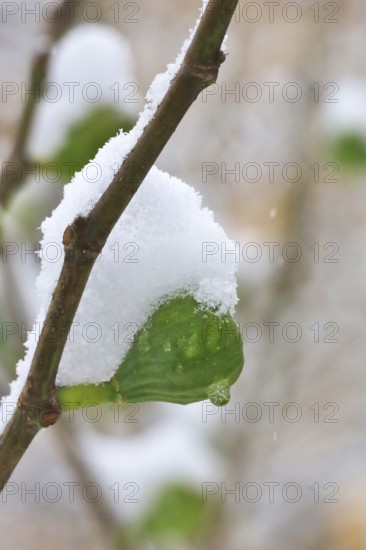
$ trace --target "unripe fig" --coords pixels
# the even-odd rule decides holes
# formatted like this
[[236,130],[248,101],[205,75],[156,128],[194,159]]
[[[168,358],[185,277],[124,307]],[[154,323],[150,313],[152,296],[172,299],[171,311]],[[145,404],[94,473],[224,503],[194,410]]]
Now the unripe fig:
[[137,333],[132,345],[111,381],[98,385],[90,384],[58,388],[58,398],[62,407],[67,409],[67,403],[79,403],[81,408],[89,403],[166,401],[171,403],[186,404],[209,399],[217,406],[225,405],[230,400],[230,388],[239,376],[244,364],[242,339],[236,323],[229,314],[218,316],[211,310],[201,305],[192,296],[185,296],[170,299],[156,309],[145,324]]

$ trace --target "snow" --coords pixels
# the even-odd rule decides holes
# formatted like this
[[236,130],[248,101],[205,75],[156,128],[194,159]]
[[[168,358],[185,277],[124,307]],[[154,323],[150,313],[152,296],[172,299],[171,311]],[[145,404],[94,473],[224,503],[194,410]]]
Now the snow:
[[[153,167],[113,230],[100,257],[94,267],[74,320],[60,365],[57,380],[57,385],[70,385],[89,382],[98,383],[109,380],[114,374],[131,345],[131,332],[142,326],[159,302],[182,291],[188,292],[204,305],[218,308],[218,314],[233,313],[237,300],[235,275],[237,267],[234,256],[229,254],[223,262],[220,254],[210,255],[204,262],[202,255],[203,243],[216,243],[229,249],[234,247],[221,227],[215,222],[211,211],[202,207],[202,198],[193,188]],[[147,95],[147,102],[134,129],[128,134],[121,133],[106,143],[93,160],[65,187],[63,199],[52,215],[42,223],[42,267],[37,282],[37,291],[40,297],[41,309],[36,321],[37,330],[28,336],[25,358],[17,364],[17,380],[11,384],[11,394],[3,399],[0,429],[7,422],[26,379],[38,339],[37,334],[43,322],[63,261],[62,236],[65,228],[79,215],[88,213],[112,180],[114,172],[137,141],[165,94],[181,63],[195,31],[194,28],[173,65],[169,65],[165,73],[156,77]]]
[[[218,307],[220,313],[233,312],[237,300],[235,274],[237,265],[234,256],[229,254],[223,263],[219,253],[208,257],[206,262],[202,261],[203,243],[212,242],[233,246],[221,227],[215,222],[211,211],[202,207],[202,198],[193,188],[153,167],[137,193],[113,230],[100,257],[94,267],[73,324],[61,363],[57,381],[59,385],[69,385],[87,382],[102,382],[110,379],[130,346],[128,335],[137,327],[142,326],[160,300],[167,295],[171,296],[184,290],[195,296],[198,301],[212,307]],[[61,269],[63,257],[62,246],[62,236],[64,228],[74,217],[71,213],[72,207],[78,210],[75,198],[69,191],[52,216],[43,222],[42,267],[37,283],[37,289],[43,309],[37,321],[41,324]],[[35,336],[30,334],[30,348],[25,360],[27,370],[35,345]],[[89,186],[83,185],[86,192]]]
[[332,92],[332,96],[323,102],[321,114],[322,122],[327,132],[331,136],[341,133],[352,132],[360,132],[363,136],[366,131],[366,111],[364,99],[366,92],[366,86],[363,80],[349,78],[345,79],[338,83],[333,83],[326,91],[328,95]]
[[92,110],[101,105],[110,105],[125,114],[138,116],[140,98],[133,68],[132,54],[128,41],[116,29],[100,24],[91,25],[83,24],[74,28],[62,38],[52,53],[47,79],[42,94],[42,98],[36,111],[28,144],[28,153],[31,158],[41,159],[50,158],[64,142],[67,133],[71,125],[85,117]]
[[[99,433],[83,427],[78,436],[81,451],[91,470],[97,474],[103,489],[103,493],[109,498],[111,511],[121,520],[136,520],[152,504],[154,497],[162,486],[172,483],[185,483],[196,488],[198,492],[202,492],[202,481],[213,480],[222,482],[224,468],[221,459],[214,454],[198,429],[200,418],[196,414],[195,422],[183,420],[170,411],[162,421],[139,434],[124,438]],[[136,493],[134,502],[126,502],[124,507],[113,502],[114,492],[109,487],[125,487],[126,481],[134,484]],[[122,498],[132,491],[121,492]]]

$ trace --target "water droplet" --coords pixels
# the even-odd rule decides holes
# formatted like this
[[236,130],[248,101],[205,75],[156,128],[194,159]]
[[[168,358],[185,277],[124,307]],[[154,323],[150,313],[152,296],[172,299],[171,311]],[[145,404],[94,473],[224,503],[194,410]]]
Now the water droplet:
[[208,393],[208,397],[212,403],[216,406],[222,406],[227,404],[230,400],[230,387],[225,380],[224,382],[219,382],[212,384],[209,388]]
[[182,374],[184,370],[184,369],[183,365],[179,364],[178,364],[175,369],[178,374]]
[[171,343],[170,341],[166,341],[165,343],[164,341],[163,348],[165,352],[170,352],[171,350]]
[[178,346],[184,353],[188,358],[192,358],[197,357],[200,353],[200,345],[199,336],[197,333],[193,333],[189,336],[181,336],[178,340]]
[[180,336],[178,339],[177,344],[178,342],[178,347],[183,350],[187,347],[189,342],[187,337],[183,336]]

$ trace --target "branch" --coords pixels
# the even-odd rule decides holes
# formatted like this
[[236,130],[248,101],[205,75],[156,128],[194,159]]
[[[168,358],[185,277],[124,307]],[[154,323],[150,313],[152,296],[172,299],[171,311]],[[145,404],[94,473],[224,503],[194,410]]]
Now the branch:
[[22,185],[23,177],[22,179],[23,171],[28,168],[32,168],[32,163],[29,163],[26,154],[26,147],[35,113],[46,77],[52,49],[55,44],[69,28],[71,24],[71,20],[65,5],[76,4],[76,0],[62,0],[60,7],[61,17],[52,24],[47,26],[47,47],[44,52],[36,54],[32,62],[30,80],[30,88],[34,93],[29,94],[28,98],[24,107],[19,125],[16,133],[14,146],[8,160],[3,165],[0,176],[0,202],[2,206],[6,206],[14,193]]
[[[49,23],[46,27],[47,42],[43,51],[36,54],[32,59],[30,73],[30,89],[33,93],[29,94],[22,111],[19,123],[15,134],[14,143],[7,161],[2,164],[0,171],[0,241],[2,238],[4,229],[3,224],[3,211],[15,194],[27,180],[24,176],[28,171],[36,169],[35,164],[27,158],[26,149],[38,104],[42,93],[42,88],[45,82],[52,50],[55,45],[71,27],[72,21],[67,7],[71,8],[73,14],[78,4],[77,0],[61,0],[53,23]],[[5,283],[7,290],[6,302],[10,309],[14,322],[25,318],[20,315],[21,308],[18,286],[14,278],[10,265],[3,256],[5,247],[0,247],[0,254],[3,264]],[[20,356],[23,350],[21,339],[19,339],[16,352]],[[60,17],[56,17],[60,11]]]
[[[61,449],[65,457],[68,466],[72,468],[82,486],[86,486],[88,482],[92,480],[95,475],[89,467],[87,463],[82,459],[78,437],[78,431],[75,425],[71,424],[63,418],[58,423],[54,432],[57,442],[61,444]],[[112,534],[116,532],[119,526],[119,522],[114,517],[108,504],[103,499],[94,501],[92,506],[86,507],[93,514],[96,526],[104,540],[106,547],[110,544]]]
[[[65,230],[63,240],[65,255],[63,266],[47,314],[31,365],[28,377],[18,402],[16,410],[6,427],[0,440],[0,491],[4,486],[39,429],[55,424],[61,413],[55,392],[55,380],[68,334],[65,328],[71,325],[95,261],[100,253],[111,231],[185,114],[200,92],[216,81],[219,68],[225,57],[221,50],[221,45],[233,14],[239,0],[210,0],[183,61],[164,98],[132,151],[128,154],[116,176],[93,209],[86,217],[79,216]],[[54,330],[55,338],[49,338],[49,327]]]

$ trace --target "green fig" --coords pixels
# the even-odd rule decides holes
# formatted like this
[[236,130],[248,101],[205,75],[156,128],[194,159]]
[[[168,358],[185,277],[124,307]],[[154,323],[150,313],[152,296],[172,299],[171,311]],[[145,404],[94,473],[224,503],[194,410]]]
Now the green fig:
[[61,408],[66,409],[70,402],[82,407],[90,403],[163,401],[181,404],[186,404],[204,400],[208,398],[217,406],[225,405],[230,400],[230,388],[240,375],[244,363],[242,339],[236,323],[229,314],[219,316],[212,310],[202,306],[192,296],[184,296],[170,299],[156,309],[145,324],[136,334],[132,345],[114,376],[108,383],[59,387],[57,393]]

